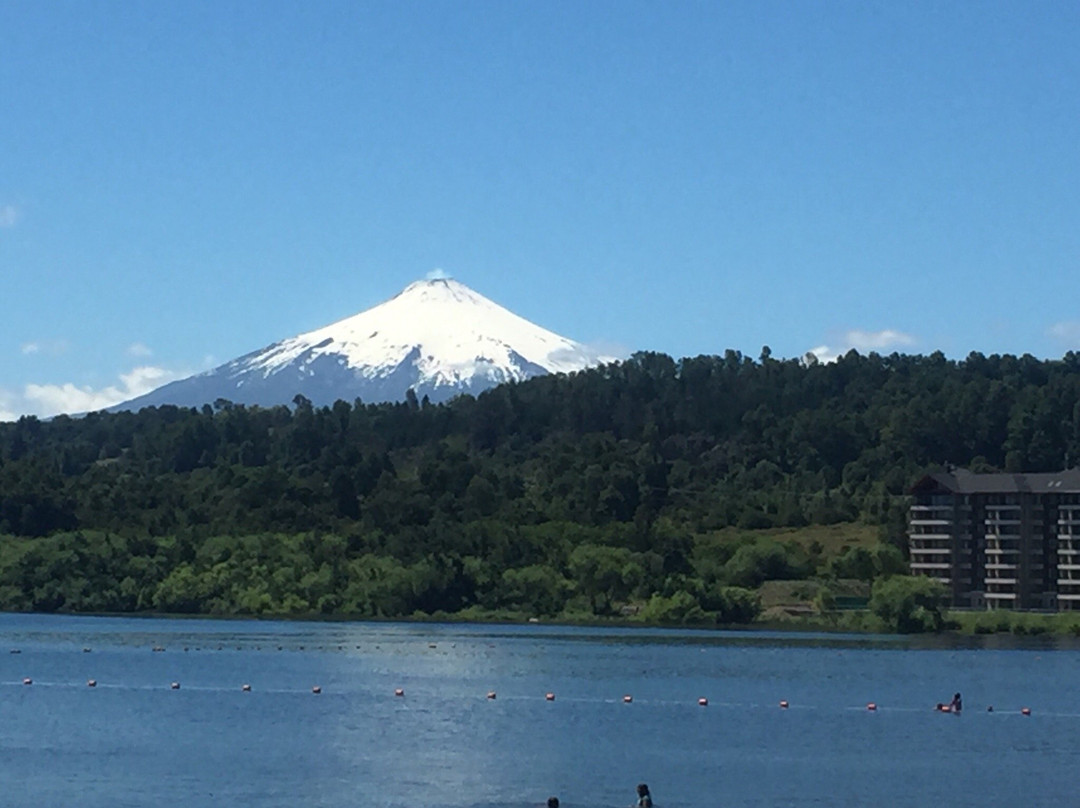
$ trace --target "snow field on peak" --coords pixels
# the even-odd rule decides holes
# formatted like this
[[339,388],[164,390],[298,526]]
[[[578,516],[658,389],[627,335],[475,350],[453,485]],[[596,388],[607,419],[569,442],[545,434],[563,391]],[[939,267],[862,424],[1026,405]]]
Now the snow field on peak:
[[584,346],[531,323],[454,280],[442,279],[415,282],[392,299],[351,317],[276,344],[246,359],[243,371],[260,371],[266,377],[283,370],[299,360],[305,365],[324,355],[340,357],[348,368],[372,378],[390,373],[418,351],[414,363],[421,381],[438,386],[458,386],[479,376],[498,382],[523,379],[534,374],[522,366],[521,359],[548,372],[569,372],[616,359],[592,353]]

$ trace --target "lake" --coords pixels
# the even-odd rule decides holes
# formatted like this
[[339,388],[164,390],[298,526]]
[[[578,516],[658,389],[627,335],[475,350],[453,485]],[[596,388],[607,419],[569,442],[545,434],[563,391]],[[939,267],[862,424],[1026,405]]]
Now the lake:
[[[1080,803],[1076,772],[1080,770],[1080,649],[1075,644],[1018,646],[1005,639],[947,645],[938,640],[838,635],[485,625],[267,622],[0,615],[0,806],[68,807],[389,806],[396,808],[525,808],[556,794],[567,808],[629,806],[638,781],[649,783],[657,806],[1062,806]],[[957,717],[932,709],[956,691],[963,692],[965,711]]]

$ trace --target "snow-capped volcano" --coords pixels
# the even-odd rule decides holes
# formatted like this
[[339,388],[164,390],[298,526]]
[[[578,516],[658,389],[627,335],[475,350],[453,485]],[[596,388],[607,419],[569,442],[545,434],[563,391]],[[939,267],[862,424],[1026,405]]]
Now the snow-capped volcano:
[[221,398],[237,403],[269,406],[291,402],[298,393],[319,406],[359,398],[369,402],[402,400],[410,388],[419,396],[441,401],[463,392],[476,393],[500,383],[551,373],[568,372],[616,360],[540,327],[516,315],[453,279],[419,280],[383,304],[322,328],[276,343],[196,376],[174,382],[115,408],[130,409],[166,404],[197,407]]

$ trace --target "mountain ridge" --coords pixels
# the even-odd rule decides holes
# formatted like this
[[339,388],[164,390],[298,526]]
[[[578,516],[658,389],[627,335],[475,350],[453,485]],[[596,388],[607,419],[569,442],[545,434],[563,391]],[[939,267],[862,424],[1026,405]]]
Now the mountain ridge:
[[438,403],[465,392],[475,394],[496,385],[552,373],[572,372],[619,359],[615,356],[592,350],[583,344],[537,326],[455,280],[444,278],[415,281],[391,298],[363,312],[250,352],[206,372],[173,382],[111,408],[115,411],[162,405],[199,406],[223,399],[236,403],[265,406],[289,403],[300,394],[319,407],[341,399],[374,402],[403,400],[409,389]]

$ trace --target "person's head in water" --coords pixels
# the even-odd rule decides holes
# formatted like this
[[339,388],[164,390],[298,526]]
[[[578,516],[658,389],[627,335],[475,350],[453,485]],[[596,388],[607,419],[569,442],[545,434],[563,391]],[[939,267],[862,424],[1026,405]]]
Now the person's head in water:
[[637,805],[640,808],[652,808],[652,801],[648,786],[642,782],[636,788],[638,798]]
[[552,796],[548,798],[547,803],[547,808],[559,808],[560,803],[557,797]]

